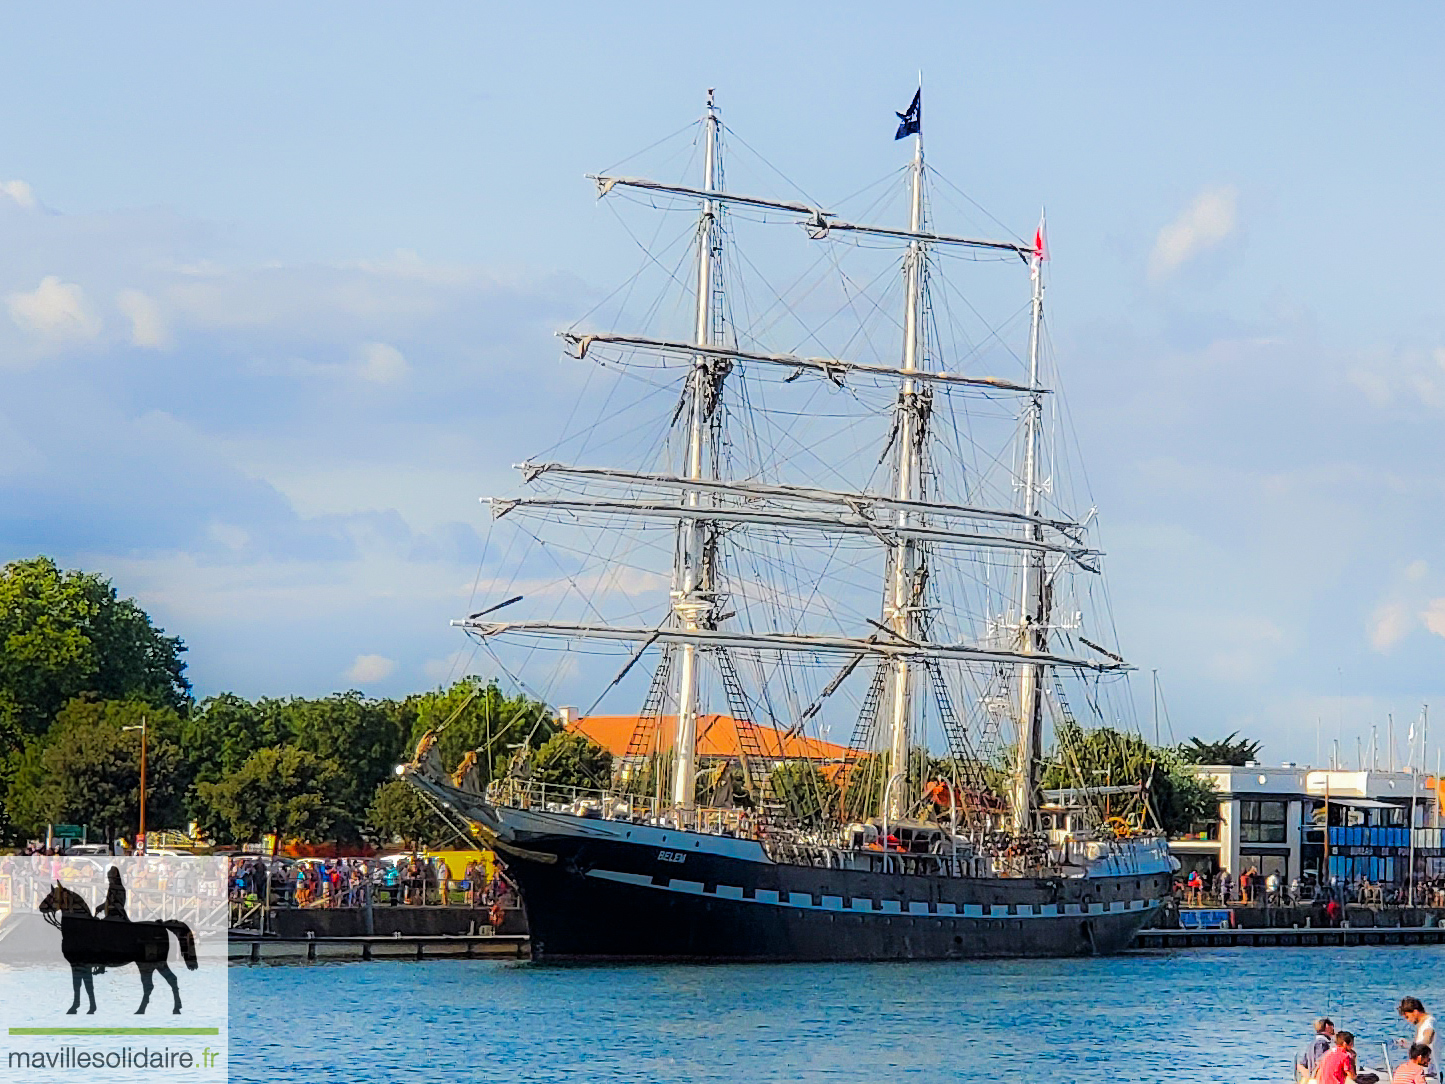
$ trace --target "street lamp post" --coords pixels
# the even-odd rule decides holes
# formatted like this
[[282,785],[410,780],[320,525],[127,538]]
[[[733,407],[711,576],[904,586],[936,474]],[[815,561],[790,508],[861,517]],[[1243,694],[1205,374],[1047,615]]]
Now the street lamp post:
[[144,853],[145,849],[146,827],[146,779],[147,757],[147,717],[143,716],[142,723],[138,726],[123,727],[124,731],[140,730],[141,736],[140,772],[139,791],[139,827],[137,837],[137,854]]

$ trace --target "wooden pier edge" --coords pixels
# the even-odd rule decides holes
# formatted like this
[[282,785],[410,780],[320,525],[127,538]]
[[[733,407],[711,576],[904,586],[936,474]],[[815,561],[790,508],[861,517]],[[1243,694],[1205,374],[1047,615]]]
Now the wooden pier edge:
[[1135,937],[1132,947],[1138,949],[1160,949],[1234,947],[1309,947],[1342,946],[1433,945],[1445,943],[1445,927],[1290,927],[1243,929],[1149,929],[1140,931]]
[[530,940],[526,934],[454,934],[395,936],[280,937],[231,931],[228,940],[228,958],[230,962],[258,963],[267,958],[304,958],[309,961],[325,958],[355,958],[365,961],[380,959],[504,958],[523,959],[530,957]]
[[[329,937],[264,937],[232,933],[229,942],[230,962],[258,963],[267,958],[354,958],[366,961],[381,959],[503,958],[524,960],[530,956],[529,937],[521,934],[502,934]],[[1144,950],[1243,947],[1298,947],[1432,945],[1445,944],[1445,927],[1283,927],[1246,929],[1147,929],[1136,934],[1131,948]]]

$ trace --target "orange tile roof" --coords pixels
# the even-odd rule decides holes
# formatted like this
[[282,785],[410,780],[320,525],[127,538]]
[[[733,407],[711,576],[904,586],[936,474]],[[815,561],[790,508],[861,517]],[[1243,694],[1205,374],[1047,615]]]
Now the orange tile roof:
[[[775,728],[755,723],[759,744],[765,757],[783,759],[809,759],[817,761],[841,761],[850,758],[850,748],[804,736],[789,736]],[[625,755],[639,720],[639,716],[607,715],[578,718],[568,728],[584,735],[618,757]],[[708,758],[738,757],[740,749],[736,718],[728,715],[709,713],[698,717],[698,756]],[[675,740],[677,716],[669,715],[660,717],[655,738],[648,751],[671,749]]]

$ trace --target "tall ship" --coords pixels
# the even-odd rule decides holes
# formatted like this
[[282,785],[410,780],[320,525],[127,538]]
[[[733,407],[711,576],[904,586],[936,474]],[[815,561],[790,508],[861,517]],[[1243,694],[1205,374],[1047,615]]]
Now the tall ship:
[[[448,816],[491,845],[522,896],[536,960],[892,960],[1104,954],[1123,950],[1170,894],[1174,864],[1150,816],[1146,778],[1100,778],[1089,734],[1134,728],[1125,660],[1115,642],[1088,493],[1066,473],[1074,462],[1045,320],[1045,235],[999,240],[941,228],[934,211],[946,206],[975,217],[978,206],[924,163],[921,88],[896,129],[912,157],[853,201],[897,216],[872,226],[811,199],[745,194],[729,185],[723,155],[748,146],[725,125],[710,90],[704,115],[682,135],[675,181],[608,173],[595,177],[600,200],[662,224],[625,230],[643,252],[640,273],[609,300],[630,326],[596,326],[598,310],[561,336],[587,380],[552,449],[520,465],[524,493],[492,500],[493,519],[518,526],[477,613],[456,623],[529,693],[541,682],[595,680],[599,701],[631,698],[630,738],[605,777],[580,788],[545,782],[524,746],[496,778],[442,764],[430,733],[401,772]],[[725,715],[723,755],[700,753],[699,734]],[[647,274],[660,284],[655,298],[638,303]]]

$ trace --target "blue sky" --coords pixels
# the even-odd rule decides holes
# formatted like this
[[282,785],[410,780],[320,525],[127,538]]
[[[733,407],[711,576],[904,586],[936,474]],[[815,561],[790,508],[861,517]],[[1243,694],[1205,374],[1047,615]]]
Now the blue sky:
[[189,644],[199,693],[312,694],[355,685],[382,695],[426,687],[454,673],[461,642],[446,623],[466,606],[486,526],[476,496],[513,487],[510,469],[569,408],[580,379],[552,338],[631,270],[634,255],[583,179],[694,119],[706,87],[716,85],[728,125],[807,191],[837,199],[902,164],[890,127],[923,70],[930,162],[1021,235],[1049,207],[1051,329],[1102,520],[1123,646],[1136,666],[1160,670],[1175,736],[1245,731],[1264,739],[1268,758],[1314,759],[1317,734],[1344,742],[1445,699],[1445,483],[1440,468],[1445,397],[1441,192],[1442,14],[1423,4],[1369,11],[1338,5],[1099,6],[914,4],[832,5],[481,5],[11,6],[0,64],[0,558],[42,553],[108,574]]

